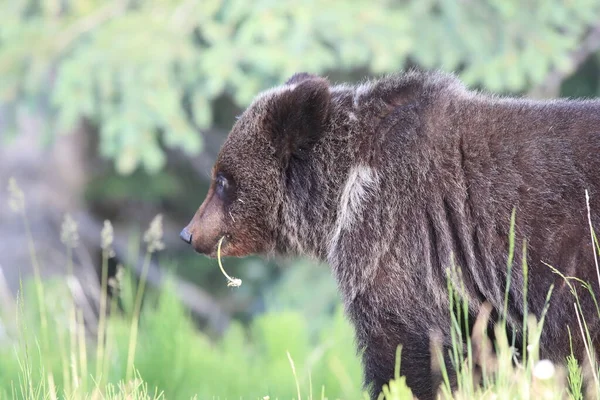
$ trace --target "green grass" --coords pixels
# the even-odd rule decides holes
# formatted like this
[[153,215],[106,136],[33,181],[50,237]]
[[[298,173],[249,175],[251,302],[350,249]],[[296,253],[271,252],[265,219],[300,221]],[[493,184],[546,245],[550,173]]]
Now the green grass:
[[[10,330],[14,333],[0,344],[0,393],[16,399],[87,398],[101,393],[109,398],[121,398],[131,391],[144,398],[157,398],[161,395],[168,399],[227,399],[298,398],[296,384],[300,386],[302,397],[311,398],[309,389],[312,385],[312,398],[320,398],[323,389],[327,398],[362,398],[360,363],[355,355],[352,330],[339,311],[327,328],[320,332],[316,340],[311,339],[306,318],[296,312],[267,313],[257,318],[247,328],[234,322],[221,339],[213,341],[198,330],[170,287],[146,300],[139,322],[139,330],[133,328],[133,315],[115,313],[106,320],[105,345],[98,354],[95,341],[86,336],[80,317],[67,296],[68,291],[63,282],[53,281],[44,284],[45,294],[44,311],[48,316],[46,328],[42,326],[36,299],[35,281],[23,288],[24,295],[14,319],[6,318],[2,322],[15,322]],[[288,352],[295,366],[295,376],[291,367]],[[132,364],[129,359],[133,352],[134,356]]]
[[[148,292],[142,302],[145,280],[136,286],[126,273],[121,282],[122,313],[103,297],[100,305],[101,313],[97,335],[88,335],[81,313],[73,304],[64,280],[41,281],[40,268],[25,211],[25,199],[15,183],[11,182],[11,206],[22,216],[35,276],[20,289],[16,308],[4,307],[0,321],[5,332],[0,337],[0,398],[25,399],[277,399],[358,399],[367,397],[361,386],[361,366],[355,351],[353,331],[339,309],[316,337],[309,327],[309,320],[299,312],[287,311],[266,313],[245,326],[234,322],[220,340],[212,340],[196,328],[189,314],[178,300],[172,285],[158,293]],[[453,347],[449,355],[456,373],[456,392],[450,389],[450,378],[440,362],[443,381],[439,394],[441,398],[472,399],[570,399],[597,398],[599,393],[598,366],[593,356],[591,336],[579,302],[576,288],[581,287],[593,294],[590,284],[573,278],[562,276],[574,295],[574,309],[580,322],[579,331],[569,333],[584,337],[589,348],[587,359],[582,363],[571,354],[562,365],[553,365],[539,358],[538,346],[544,320],[537,321],[530,315],[524,321],[524,335],[528,339],[521,349],[515,349],[507,338],[505,322],[497,323],[495,351],[484,333],[490,309],[483,306],[471,336],[464,336],[462,327],[467,324],[468,306],[463,298],[459,268],[448,269],[451,308],[448,313]],[[412,397],[402,376],[402,366],[398,363],[393,380],[382,390],[381,400],[404,400]],[[162,247],[162,227],[159,219],[155,219],[144,236],[146,255],[142,271],[146,271],[151,254]],[[70,269],[72,250],[79,244],[75,224],[66,217],[62,237]],[[102,233],[103,271],[111,254],[112,228],[107,223]],[[508,265],[510,271],[515,250],[514,235],[515,216],[513,212]],[[526,282],[528,274],[527,263],[521,269]],[[101,284],[105,288],[109,283],[104,271]],[[589,381],[585,394],[582,382],[585,375]],[[526,242],[521,250],[526,256]],[[591,239],[598,242],[592,230]],[[510,279],[507,283],[506,305]],[[551,289],[546,300],[551,301]],[[515,357],[517,350],[523,357]]]
[[[25,198],[15,182],[11,180],[10,197],[12,208],[21,215],[34,269],[34,277],[21,288],[16,309],[4,311],[1,321],[8,334],[0,340],[0,398],[29,399],[119,399],[123,398],[176,399],[262,399],[266,396],[272,399],[311,398],[339,398],[354,399],[363,397],[360,363],[355,353],[352,329],[339,310],[329,324],[315,335],[309,328],[309,321],[299,312],[271,312],[258,317],[247,328],[234,321],[220,340],[212,340],[196,328],[192,319],[175,294],[175,288],[169,284],[159,293],[149,292],[142,303],[145,283],[144,277],[152,253],[162,249],[162,229],[160,217],[154,220],[143,237],[146,248],[140,284],[136,286],[128,273],[122,277],[120,298],[124,312],[120,312],[103,297],[100,304],[101,310],[97,337],[87,334],[81,313],[72,302],[66,282],[62,280],[42,281],[39,274],[40,268],[25,209]],[[70,270],[72,266],[71,254],[78,243],[76,225],[67,215],[61,234]],[[107,222],[102,232],[102,288],[109,284],[106,274],[108,259],[112,254],[112,227]]]

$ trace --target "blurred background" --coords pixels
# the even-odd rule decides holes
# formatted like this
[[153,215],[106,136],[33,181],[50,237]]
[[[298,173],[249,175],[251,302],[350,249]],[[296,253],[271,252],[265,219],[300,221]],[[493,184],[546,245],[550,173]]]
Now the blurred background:
[[[257,316],[283,315],[281,326],[295,326],[288,317],[302,325],[309,343],[337,324],[350,331],[339,318],[339,299],[328,267],[303,260],[225,259],[226,270],[244,282],[240,288],[229,288],[215,261],[194,254],[177,236],[201,203],[207,190],[211,165],[233,122],[259,91],[284,82],[293,73],[303,71],[327,76],[333,83],[358,81],[409,68],[438,69],[456,73],[469,87],[496,93],[542,98],[562,96],[597,97],[600,90],[600,2],[596,0],[386,0],[305,0],[0,0],[0,297],[5,308],[17,308],[16,295],[38,265],[43,282],[66,282],[65,290],[56,296],[73,298],[91,335],[96,335],[103,259],[100,234],[105,219],[114,226],[114,256],[107,261],[109,279],[119,281],[119,268],[129,274],[132,288],[146,266],[149,292],[170,287],[169,297],[209,342],[214,344],[235,326],[243,330],[255,323]],[[145,262],[143,233],[157,213],[162,215],[165,249]],[[24,213],[14,212],[7,185],[14,177],[26,200]],[[65,214],[69,214],[77,227],[77,246],[70,246],[61,235]],[[352,372],[336,372],[337,381],[360,381],[360,368],[352,366]],[[0,333],[11,331],[5,318]],[[114,296],[115,285],[109,285],[108,293]],[[272,335],[284,338],[286,329]],[[151,329],[141,324],[140,333]],[[335,361],[326,364],[335,370]]]

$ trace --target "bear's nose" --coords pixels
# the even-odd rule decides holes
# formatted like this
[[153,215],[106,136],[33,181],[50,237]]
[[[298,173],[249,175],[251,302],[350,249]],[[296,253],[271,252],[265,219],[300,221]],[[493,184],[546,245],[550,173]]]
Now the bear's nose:
[[186,229],[188,228],[184,228],[180,233],[180,238],[185,242],[189,244],[191,244],[192,240],[192,234]]

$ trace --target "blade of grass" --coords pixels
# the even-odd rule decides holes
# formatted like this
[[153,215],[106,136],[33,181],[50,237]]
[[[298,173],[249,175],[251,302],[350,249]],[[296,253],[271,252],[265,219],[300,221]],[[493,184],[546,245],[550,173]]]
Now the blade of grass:
[[[581,319],[580,315],[580,311],[576,303],[573,303],[575,310],[577,320],[584,345],[590,364],[591,369],[594,379],[597,388],[599,384],[597,374],[595,366],[593,362],[594,358],[593,359],[592,354],[588,345],[588,341],[589,333],[587,338],[584,332],[584,328]],[[587,331],[587,326],[586,329]]]
[[297,377],[296,370],[293,360],[288,350],[286,353],[291,366],[296,385],[298,400],[301,400],[301,395],[299,382]]
[[527,366],[527,326],[528,304],[527,300],[528,280],[528,274],[527,251],[527,244],[526,240],[523,240],[522,253],[522,264],[523,286],[523,323],[522,342],[523,340],[522,349],[522,361],[523,365]]
[[585,191],[586,204],[588,221],[589,225],[591,240],[593,249],[594,259],[596,270],[599,287],[600,289],[600,270],[598,262],[597,252],[596,245],[595,247],[596,242],[594,236],[594,230],[592,224],[591,215],[591,211],[589,202],[590,198],[587,188]]
[[515,232],[516,212],[516,208],[513,208],[511,215],[510,221],[509,236],[509,244],[507,264],[507,273],[506,286],[503,309],[503,319],[504,327],[506,327],[506,323],[508,318],[508,301],[510,290],[511,281],[512,275],[512,269],[514,256],[515,242]]

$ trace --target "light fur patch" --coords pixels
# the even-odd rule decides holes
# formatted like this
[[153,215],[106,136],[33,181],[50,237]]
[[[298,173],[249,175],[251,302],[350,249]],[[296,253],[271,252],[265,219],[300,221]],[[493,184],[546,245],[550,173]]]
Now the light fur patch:
[[332,86],[330,89],[331,93],[342,93],[351,90],[353,90],[351,86],[347,84],[337,84],[339,85]]
[[354,95],[353,100],[353,106],[355,109],[358,108],[360,101],[361,97],[365,95],[371,91],[372,89],[372,84],[369,82],[361,84],[356,88]]
[[340,200],[340,212],[338,221],[342,228],[349,228],[355,220],[355,216],[361,211],[364,201],[373,191],[378,180],[376,172],[371,167],[360,165],[351,169]]
[[349,174],[341,195],[337,218],[333,234],[331,240],[330,255],[337,243],[342,230],[348,230],[356,220],[357,216],[363,211],[364,205],[367,199],[374,194],[379,183],[379,178],[376,171],[371,167],[363,165],[352,167]]

